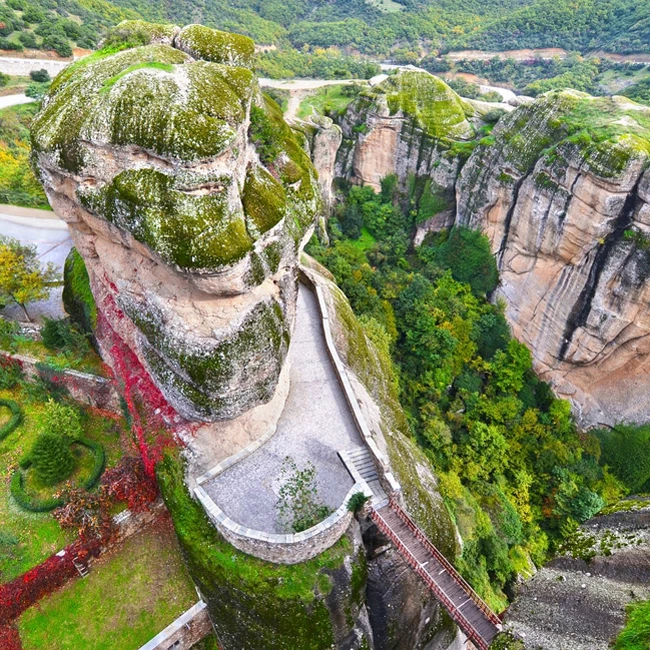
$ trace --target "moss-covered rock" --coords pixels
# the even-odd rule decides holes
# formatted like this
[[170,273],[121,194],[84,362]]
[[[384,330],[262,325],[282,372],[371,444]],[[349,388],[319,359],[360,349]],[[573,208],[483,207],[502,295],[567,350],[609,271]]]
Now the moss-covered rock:
[[184,28],[131,21],[120,25],[107,39],[107,47],[70,66],[55,79],[32,126],[33,159],[54,208],[88,242],[82,248],[92,254],[94,290],[101,293],[100,305],[122,305],[130,318],[111,313],[110,324],[151,372],[163,394],[187,418],[212,419],[231,417],[268,400],[274,392],[283,363],[294,311],[296,253],[320,212],[321,203],[315,171],[303,146],[303,136],[285,124],[280,108],[262,95],[250,66],[255,48],[250,39],[194,25]]
[[83,259],[76,249],[72,248],[65,261],[64,270],[64,284],[62,298],[65,309],[71,320],[85,333],[92,334],[97,327],[97,309],[94,297],[91,290],[89,276]]
[[220,642],[226,649],[245,648],[249,650],[328,650],[333,647],[360,650],[368,641],[358,620],[361,615],[366,576],[365,556],[359,534],[351,531],[332,547],[312,560],[297,565],[279,565],[268,563],[240,552],[222,539],[207,518],[200,505],[191,498],[184,483],[182,461],[169,454],[157,467],[157,476],[165,502],[172,515],[185,560],[209,609]]
[[198,24],[185,26],[176,37],[176,46],[196,58],[228,65],[251,68],[254,64],[255,49],[253,40],[245,36],[216,30]]

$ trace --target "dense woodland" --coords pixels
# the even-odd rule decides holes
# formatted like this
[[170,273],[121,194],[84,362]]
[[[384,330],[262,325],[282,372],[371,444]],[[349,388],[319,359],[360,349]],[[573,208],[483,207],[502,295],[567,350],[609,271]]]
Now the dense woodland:
[[170,21],[182,24],[196,22],[249,35],[261,44],[274,44],[283,50],[312,51],[334,47],[346,53],[356,52],[377,57],[385,57],[396,51],[412,52],[418,56],[468,48],[499,50],[525,48],[556,47],[583,52],[598,50],[623,53],[650,51],[650,5],[642,0],[473,0],[461,3],[450,0],[376,0],[369,2],[361,0],[187,0],[5,0],[0,5],[0,49],[36,48],[53,50],[64,56],[71,56],[73,47],[94,48],[107,28],[126,18],[142,18],[155,21]]
[[478,232],[458,228],[428,236],[422,246],[413,249],[410,240],[415,223],[428,213],[427,190],[414,180],[400,193],[394,177],[387,177],[379,194],[368,187],[350,187],[330,223],[331,245],[325,246],[313,240],[308,250],[333,273],[374,342],[394,360],[401,398],[415,434],[440,478],[441,490],[465,543],[458,565],[469,581],[498,610],[505,606],[510,584],[518,573],[525,575],[530,571],[529,558],[539,565],[569,539],[578,525],[623,495],[643,489],[650,478],[650,461],[638,451],[647,444],[650,428],[619,427],[612,432],[580,433],[573,422],[568,402],[558,400],[533,371],[529,349],[511,337],[501,306],[487,300],[499,279],[487,239]]

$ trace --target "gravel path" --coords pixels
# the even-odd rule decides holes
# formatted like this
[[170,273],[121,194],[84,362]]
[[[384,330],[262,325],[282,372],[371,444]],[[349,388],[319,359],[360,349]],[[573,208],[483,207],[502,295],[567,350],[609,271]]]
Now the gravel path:
[[354,483],[337,454],[338,451],[360,446],[362,442],[327,353],[317,302],[314,294],[301,284],[299,291],[297,321],[289,352],[291,389],[275,435],[265,445],[203,486],[211,497],[224,512],[237,523],[258,530],[277,533],[286,532],[278,525],[276,504],[283,462],[288,455],[302,468],[311,461],[317,469],[319,498],[332,509],[338,508]]

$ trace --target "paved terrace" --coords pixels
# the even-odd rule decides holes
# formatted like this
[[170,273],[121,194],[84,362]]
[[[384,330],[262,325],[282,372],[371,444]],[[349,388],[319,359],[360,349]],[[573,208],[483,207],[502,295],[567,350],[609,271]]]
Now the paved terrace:
[[362,441],[327,352],[317,300],[313,292],[301,284],[299,289],[296,324],[289,351],[290,373],[290,391],[274,436],[255,452],[202,485],[204,489],[225,514],[240,525],[269,533],[284,533],[277,520],[277,502],[283,462],[290,455],[301,469],[311,460],[317,471],[317,480],[320,499],[334,511],[340,506],[354,483],[336,452],[362,446]]

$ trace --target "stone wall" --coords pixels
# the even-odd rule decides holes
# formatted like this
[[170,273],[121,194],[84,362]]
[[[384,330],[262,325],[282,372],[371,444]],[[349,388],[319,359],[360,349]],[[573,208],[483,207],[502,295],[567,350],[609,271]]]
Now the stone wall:
[[119,395],[112,381],[107,378],[71,369],[56,369],[36,359],[21,355],[14,355],[0,350],[0,362],[18,363],[29,381],[33,381],[40,378],[65,388],[73,399],[85,405],[119,414],[121,411]]
[[344,535],[353,519],[353,514],[348,508],[348,503],[353,494],[361,491],[368,496],[372,495],[366,483],[356,483],[349,491],[342,505],[325,520],[303,532],[292,534],[274,534],[253,530],[238,524],[231,519],[219,508],[202,487],[198,486],[194,491],[211,521],[223,537],[233,546],[243,552],[267,561],[282,564],[296,564],[312,559],[332,546]]
[[212,632],[212,627],[209,617],[207,607],[203,601],[199,601],[138,650],[190,650],[198,642]]
[[27,76],[32,71],[44,69],[53,77],[59,73],[69,65],[71,61],[50,60],[18,58],[0,57],[0,73],[16,76]]

